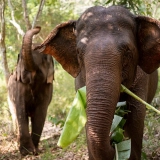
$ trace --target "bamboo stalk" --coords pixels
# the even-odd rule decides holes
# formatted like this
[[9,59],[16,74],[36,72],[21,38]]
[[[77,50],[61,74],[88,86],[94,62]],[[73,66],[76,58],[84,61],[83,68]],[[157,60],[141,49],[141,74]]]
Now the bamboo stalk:
[[160,111],[158,110],[154,107],[143,100],[136,95],[128,89],[123,85],[121,83],[121,92],[124,92],[128,94],[137,100],[144,104],[145,104],[148,109],[152,109],[153,110],[159,114],[160,114]]
[[115,144],[115,152],[116,152],[115,156],[115,160],[119,160],[118,151],[117,144]]

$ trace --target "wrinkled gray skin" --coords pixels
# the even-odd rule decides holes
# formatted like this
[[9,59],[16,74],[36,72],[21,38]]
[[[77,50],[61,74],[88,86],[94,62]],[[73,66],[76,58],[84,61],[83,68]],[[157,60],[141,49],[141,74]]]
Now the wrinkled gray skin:
[[[27,31],[23,39],[22,47],[21,52],[19,56],[16,69],[9,79],[8,86],[8,98],[9,106],[12,116],[14,123],[16,123],[18,130],[18,137],[20,144],[19,150],[22,155],[32,154],[37,154],[38,150],[38,145],[46,117],[47,109],[52,97],[53,86],[54,72],[54,66],[52,56],[43,54],[36,51],[32,51],[32,37],[40,31],[40,26],[31,30]],[[29,116],[31,119],[31,134],[30,136],[28,122],[29,124]]]
[[148,17],[138,16],[133,15],[125,8],[118,6],[113,6],[106,8],[99,6],[88,8],[77,21],[70,21],[60,24],[53,30],[42,44],[37,49],[43,49],[44,54],[50,54],[56,58],[66,71],[76,78],[76,89],[85,85],[87,90],[87,118],[86,131],[89,156],[89,160],[113,160],[115,154],[115,150],[110,144],[110,139],[109,134],[117,102],[120,101],[126,101],[128,108],[131,112],[127,115],[127,121],[125,127],[125,135],[131,138],[131,153],[130,160],[141,160],[141,154],[144,122],[146,108],[145,106],[128,95],[120,93],[120,85],[123,84],[133,92],[143,99],[150,103],[156,91],[158,78],[156,69],[159,67],[160,57],[160,22]]

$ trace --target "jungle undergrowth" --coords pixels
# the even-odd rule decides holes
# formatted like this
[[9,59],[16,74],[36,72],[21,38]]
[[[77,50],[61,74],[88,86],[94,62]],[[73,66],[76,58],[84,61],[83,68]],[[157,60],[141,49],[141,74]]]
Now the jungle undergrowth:
[[[153,158],[157,156],[157,155],[156,151],[157,152],[160,146],[160,115],[157,114],[153,111],[148,110],[146,113],[146,116],[144,124],[145,124],[144,132],[143,137],[143,147],[142,151],[143,151],[144,158],[142,157],[144,160],[146,159],[145,157]],[[160,110],[160,106],[158,109]]]

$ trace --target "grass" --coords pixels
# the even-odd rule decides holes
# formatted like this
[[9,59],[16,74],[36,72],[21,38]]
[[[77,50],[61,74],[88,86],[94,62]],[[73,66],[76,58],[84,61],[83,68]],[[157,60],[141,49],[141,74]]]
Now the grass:
[[[158,147],[159,149],[160,143],[160,115],[159,115],[152,111],[148,110],[147,111],[147,112],[145,120],[144,136],[143,139],[143,151],[148,157],[152,158],[156,157],[157,152],[156,154]],[[159,109],[160,111],[160,108]]]

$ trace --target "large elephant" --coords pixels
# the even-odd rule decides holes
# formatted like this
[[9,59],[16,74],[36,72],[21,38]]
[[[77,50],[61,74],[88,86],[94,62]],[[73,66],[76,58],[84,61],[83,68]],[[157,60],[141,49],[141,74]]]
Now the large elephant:
[[125,94],[120,93],[120,89],[121,83],[127,87],[133,92],[146,101],[151,102],[156,90],[158,77],[156,69],[159,67],[160,57],[160,22],[151,18],[142,16],[135,16],[126,9],[120,6],[112,6],[107,8],[99,6],[95,6],[88,9],[83,13],[77,21],[70,21],[60,24],[50,33],[46,39],[37,49],[43,51],[43,53],[52,55],[62,65],[64,69],[74,77],[76,77],[76,89],[85,85],[86,85],[87,95],[87,118],[86,131],[89,156],[89,160],[113,160],[115,152],[113,147],[110,144],[110,139],[109,135],[111,126],[115,111],[116,105],[118,101],[126,101],[128,108],[131,112],[127,115],[127,121],[125,127],[125,135],[131,138],[131,153],[130,160],[140,160],[141,154],[143,133],[145,113],[145,106],[133,98]]
[[[53,87],[54,71],[54,65],[52,56],[43,54],[36,51],[33,51],[32,46],[32,37],[40,31],[40,26],[35,28],[27,31],[24,36],[21,50],[19,55],[17,64],[16,69],[10,77],[8,83],[8,97],[9,107],[12,114],[13,121],[17,124],[18,132],[18,137],[20,144],[19,150],[22,155],[32,154],[37,154],[38,150],[38,145],[44,124],[46,116],[48,106],[52,98]],[[30,134],[29,127],[28,122],[29,124],[29,117],[31,117],[31,136]]]

